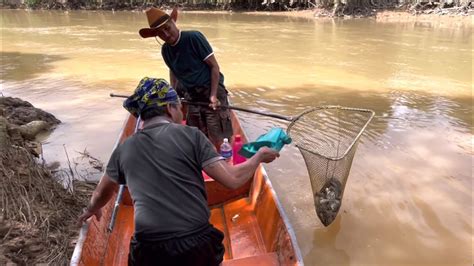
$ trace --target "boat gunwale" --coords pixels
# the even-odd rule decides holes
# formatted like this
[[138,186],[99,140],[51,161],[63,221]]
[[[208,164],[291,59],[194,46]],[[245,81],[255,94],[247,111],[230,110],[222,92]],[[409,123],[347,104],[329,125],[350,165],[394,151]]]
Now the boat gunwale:
[[270,178],[269,178],[265,169],[263,165],[261,165],[260,170],[265,180],[265,183],[268,187],[272,194],[272,196],[278,211],[284,224],[291,241],[296,258],[297,265],[304,266],[303,258],[297,240],[296,235],[288,217],[279,199],[276,194],[276,192],[273,187]]
[[[268,187],[272,194],[272,197],[274,201],[285,227],[290,238],[291,243],[296,257],[297,264],[303,266],[304,264],[303,259],[300,248],[298,244],[296,234],[284,209],[278,197],[270,179],[268,175],[264,165],[260,163],[260,170],[265,181],[265,183]],[[241,124],[241,134],[243,134],[248,141],[248,135]],[[236,111],[232,111],[235,118],[240,124],[240,120],[237,115]],[[255,170],[259,172],[259,169]]]
[[[83,246],[87,238],[88,233],[92,219],[88,219],[81,227],[79,234],[79,237],[74,249],[73,254],[70,261],[70,266],[75,266],[79,265],[82,255]],[[118,136],[112,149],[112,152],[118,146],[122,138],[128,123],[129,118],[129,114],[125,114],[125,119],[121,128],[119,136]],[[104,175],[106,171],[106,169],[104,169],[103,174]]]
[[83,246],[87,237],[88,232],[90,224],[90,221],[88,221],[82,225],[79,234],[78,240],[75,246],[72,256],[71,255],[70,265],[73,266],[79,265],[80,260],[81,258]]

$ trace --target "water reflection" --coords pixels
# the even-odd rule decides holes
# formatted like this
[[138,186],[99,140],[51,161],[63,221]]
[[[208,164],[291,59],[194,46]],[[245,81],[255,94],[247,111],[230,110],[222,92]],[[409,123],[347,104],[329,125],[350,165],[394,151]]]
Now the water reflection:
[[458,97],[454,98],[418,92],[410,92],[388,89],[383,92],[375,93],[369,91],[353,90],[341,87],[330,87],[305,86],[274,89],[261,87],[257,89],[251,88],[232,88],[232,99],[235,105],[242,105],[262,111],[268,111],[290,116],[295,115],[309,108],[324,105],[338,105],[350,107],[371,109],[375,111],[376,117],[365,134],[374,141],[379,136],[386,132],[388,127],[392,130],[402,131],[413,127],[428,128],[435,122],[462,133],[469,133],[473,125],[471,103],[472,97]]

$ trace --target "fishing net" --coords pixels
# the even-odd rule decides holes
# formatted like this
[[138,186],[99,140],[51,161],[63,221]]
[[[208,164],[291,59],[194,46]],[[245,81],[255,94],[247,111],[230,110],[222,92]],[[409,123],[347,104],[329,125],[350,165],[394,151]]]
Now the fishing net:
[[374,115],[374,111],[363,109],[350,108],[335,106],[325,106],[310,109],[297,116],[289,125],[287,131],[288,134],[299,149],[305,161],[310,179],[312,188],[316,212],[322,223],[327,226],[333,222],[340,208],[345,187],[359,139],[364,130]]

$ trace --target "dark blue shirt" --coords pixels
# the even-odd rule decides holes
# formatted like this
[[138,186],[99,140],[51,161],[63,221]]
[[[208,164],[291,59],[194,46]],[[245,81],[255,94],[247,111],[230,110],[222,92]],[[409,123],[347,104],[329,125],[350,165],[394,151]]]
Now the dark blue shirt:
[[[212,48],[203,34],[197,31],[181,31],[181,35],[177,44],[173,46],[166,43],[162,46],[162,56],[165,62],[179,82],[184,88],[189,89],[196,87],[205,87],[210,88],[211,82],[211,74],[209,66],[203,61],[213,54]],[[224,78],[221,72],[220,74],[219,81],[220,86],[224,86]]]

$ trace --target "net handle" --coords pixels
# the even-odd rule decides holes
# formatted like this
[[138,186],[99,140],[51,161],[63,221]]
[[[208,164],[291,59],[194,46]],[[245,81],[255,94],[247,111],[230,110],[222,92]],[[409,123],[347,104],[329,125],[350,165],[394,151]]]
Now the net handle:
[[[264,112],[253,110],[235,106],[228,105],[226,106],[220,106],[220,108],[224,108],[251,113],[283,120],[290,122],[287,128],[287,134],[291,136],[290,133],[292,125],[299,119],[303,116],[308,113],[316,110],[329,109],[335,109],[346,110],[371,113],[371,115],[365,124],[361,129],[358,134],[354,139],[342,156],[334,158],[330,158],[322,155],[318,153],[317,154],[327,159],[336,161],[342,159],[349,152],[352,147],[358,140],[374,116],[375,112],[369,109],[354,108],[350,107],[345,107],[333,105],[329,105],[316,107],[308,109],[302,112],[294,117],[281,115],[279,114]],[[181,98],[181,102],[188,104],[200,106],[209,106],[209,103],[199,102],[190,102]],[[128,98],[129,96],[110,93],[110,97]],[[295,145],[299,148],[307,151],[312,152],[298,145]]]
[[295,122],[297,122],[300,118],[308,113],[318,110],[329,109],[335,109],[353,111],[370,113],[371,114],[364,125],[351,143],[346,150],[341,156],[335,157],[328,157],[313,151],[304,148],[297,144],[295,145],[299,148],[311,153],[315,153],[320,156],[333,161],[337,161],[345,157],[349,152],[354,145],[359,139],[364,131],[375,115],[375,111],[368,109],[356,108],[339,106],[335,105],[328,105],[324,106],[321,106],[308,109],[299,114],[292,120],[287,129],[287,134],[291,137],[290,131]]
[[[278,114],[253,110],[235,106],[227,105],[221,105],[217,107],[220,108],[224,108],[251,113],[260,115],[279,119],[291,122],[295,119],[294,118]],[[182,100],[182,102],[191,105],[202,106],[209,107],[209,103],[199,102],[191,102],[186,100]]]
[[[220,105],[222,106],[218,106],[218,108],[224,108],[251,113],[260,115],[279,119],[291,122],[295,119],[294,118],[278,114],[259,111],[244,108],[235,106],[227,105]],[[181,98],[181,102],[191,105],[202,106],[209,107],[209,103],[199,102],[191,102]],[[110,97],[113,97],[128,98],[129,96],[110,93]]]

